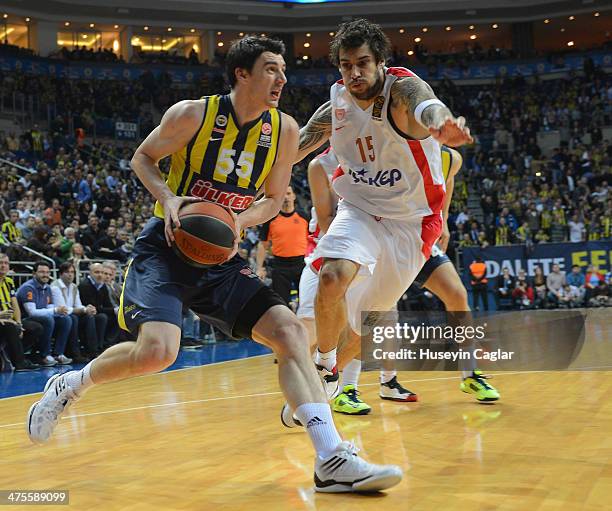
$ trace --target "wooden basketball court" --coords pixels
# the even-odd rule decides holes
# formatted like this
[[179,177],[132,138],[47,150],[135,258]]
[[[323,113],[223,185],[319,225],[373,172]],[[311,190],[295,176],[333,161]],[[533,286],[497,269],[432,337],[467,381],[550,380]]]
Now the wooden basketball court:
[[343,437],[355,440],[368,460],[402,465],[406,475],[401,484],[385,493],[371,496],[315,494],[312,488],[313,456],[308,439],[303,431],[284,429],[278,416],[284,400],[278,389],[272,356],[259,357],[153,375],[92,389],[61,422],[51,443],[41,447],[29,443],[23,421],[35,395],[2,400],[0,489],[58,489],[70,491],[70,508],[81,510],[335,510],[530,510],[609,510],[612,499],[612,372],[588,371],[496,374],[493,382],[503,395],[500,403],[483,406],[458,390],[459,379],[456,373],[399,373],[400,381],[420,395],[419,403],[398,404],[378,399],[375,373],[362,374],[364,400],[374,407],[371,414],[363,417],[335,416]]

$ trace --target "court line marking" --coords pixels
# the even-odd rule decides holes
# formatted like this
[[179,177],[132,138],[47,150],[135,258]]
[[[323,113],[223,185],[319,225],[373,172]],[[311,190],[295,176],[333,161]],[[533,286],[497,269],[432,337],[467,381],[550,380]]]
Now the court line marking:
[[[246,357],[233,359],[217,362],[195,366],[184,367],[161,372],[138,376],[135,378],[142,378],[169,374],[173,374],[177,372],[196,369],[200,369],[205,367],[222,364],[233,362],[238,362],[271,355],[274,353],[267,353],[265,354],[255,355]],[[6,400],[14,399],[41,394],[42,390],[38,392],[0,398],[0,404]]]
[[[181,401],[170,403],[164,403],[147,405],[136,407],[125,408],[79,414],[62,417],[62,420],[69,420],[77,418],[134,411],[146,409],[158,408],[219,401],[276,395],[282,395],[280,391],[231,396],[227,396],[195,400]],[[429,378],[423,379],[403,380],[404,383],[426,382],[461,379],[459,376],[450,376],[448,377]],[[497,377],[511,375],[521,375],[533,373],[542,373],[551,371],[537,370],[539,371],[526,371],[502,373],[494,375]],[[573,369],[573,371],[582,371],[611,368],[612,366],[609,365],[605,366],[598,366],[578,368]],[[0,425],[0,428],[6,428],[19,426],[23,427],[24,422]],[[368,383],[360,386],[372,386],[379,385],[379,383]],[[158,375],[164,373],[154,373]]]

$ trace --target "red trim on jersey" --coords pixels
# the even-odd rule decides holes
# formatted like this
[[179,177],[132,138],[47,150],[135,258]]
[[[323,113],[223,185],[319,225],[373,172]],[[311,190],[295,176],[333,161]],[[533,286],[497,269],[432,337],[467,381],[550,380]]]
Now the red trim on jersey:
[[336,170],[334,172],[332,176],[332,181],[344,175],[344,172],[340,165],[338,166]]
[[311,262],[311,268],[317,273],[319,272],[323,264],[324,260],[324,258],[322,257],[320,257]]
[[400,67],[391,67],[387,69],[387,74],[390,74],[394,76],[401,77],[416,77],[418,76],[406,68]]
[[318,223],[314,232],[309,234],[307,238],[307,245],[306,249],[305,256],[306,257],[310,256],[314,251],[318,243],[320,235],[320,227]]
[[322,152],[316,155],[314,159],[316,160],[322,156],[327,155],[331,150],[331,146],[330,146]]
[[343,85],[344,85],[344,83],[343,79],[341,79],[337,81],[336,84]]
[[428,161],[420,141],[418,140],[408,140],[407,142],[411,150],[413,156],[421,174],[423,179],[426,196],[428,204],[433,214],[439,214],[442,210],[445,194],[444,185],[437,185],[433,183],[431,172]]
[[424,217],[422,221],[421,232],[421,237],[423,244],[421,250],[426,260],[430,258],[433,245],[435,243],[442,233],[443,225],[441,214],[436,214]]

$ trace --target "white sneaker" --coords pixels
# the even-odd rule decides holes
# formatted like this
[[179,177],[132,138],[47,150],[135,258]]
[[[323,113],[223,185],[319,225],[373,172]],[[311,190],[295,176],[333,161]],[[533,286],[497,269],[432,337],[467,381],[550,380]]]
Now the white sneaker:
[[56,374],[51,377],[46,384],[42,398],[31,406],[28,413],[26,426],[29,437],[32,442],[40,444],[48,441],[61,416],[79,396],[73,390],[66,382],[66,373],[62,374]]
[[403,472],[399,466],[391,465],[379,465],[368,463],[357,455],[358,449],[348,441],[343,441],[338,446],[335,451],[323,460],[317,456],[315,462],[315,490],[319,492],[337,493],[348,492],[369,492],[380,491],[396,485],[402,480]]
[[418,402],[418,395],[405,388],[398,382],[395,375],[389,382],[383,383],[380,384],[380,390],[379,394],[382,399],[401,402]]
[[297,419],[293,413],[293,411],[289,405],[285,403],[281,411],[281,421],[284,426],[288,428],[300,427],[304,425]]
[[328,398],[330,401],[336,397],[340,393],[339,380],[339,374],[336,366],[330,371],[323,366],[315,364],[317,371],[322,382]]
[[46,355],[48,356],[43,357],[41,361],[41,365],[45,367],[51,367],[57,365],[57,360],[56,362],[55,358],[50,355]]
[[65,356],[65,355],[62,354],[57,356],[56,355],[55,360],[56,360],[58,365],[67,365],[71,364],[73,360],[72,359]]

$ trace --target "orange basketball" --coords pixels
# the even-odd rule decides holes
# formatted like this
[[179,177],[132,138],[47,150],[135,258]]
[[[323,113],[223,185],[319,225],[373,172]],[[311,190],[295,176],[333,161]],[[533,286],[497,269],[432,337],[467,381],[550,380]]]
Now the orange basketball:
[[173,230],[175,241],[173,247],[178,256],[190,265],[201,267],[208,267],[225,262],[233,249],[235,237],[234,229],[235,225],[233,217],[228,210],[216,204],[208,202],[194,202],[182,207],[179,211],[180,227]]

